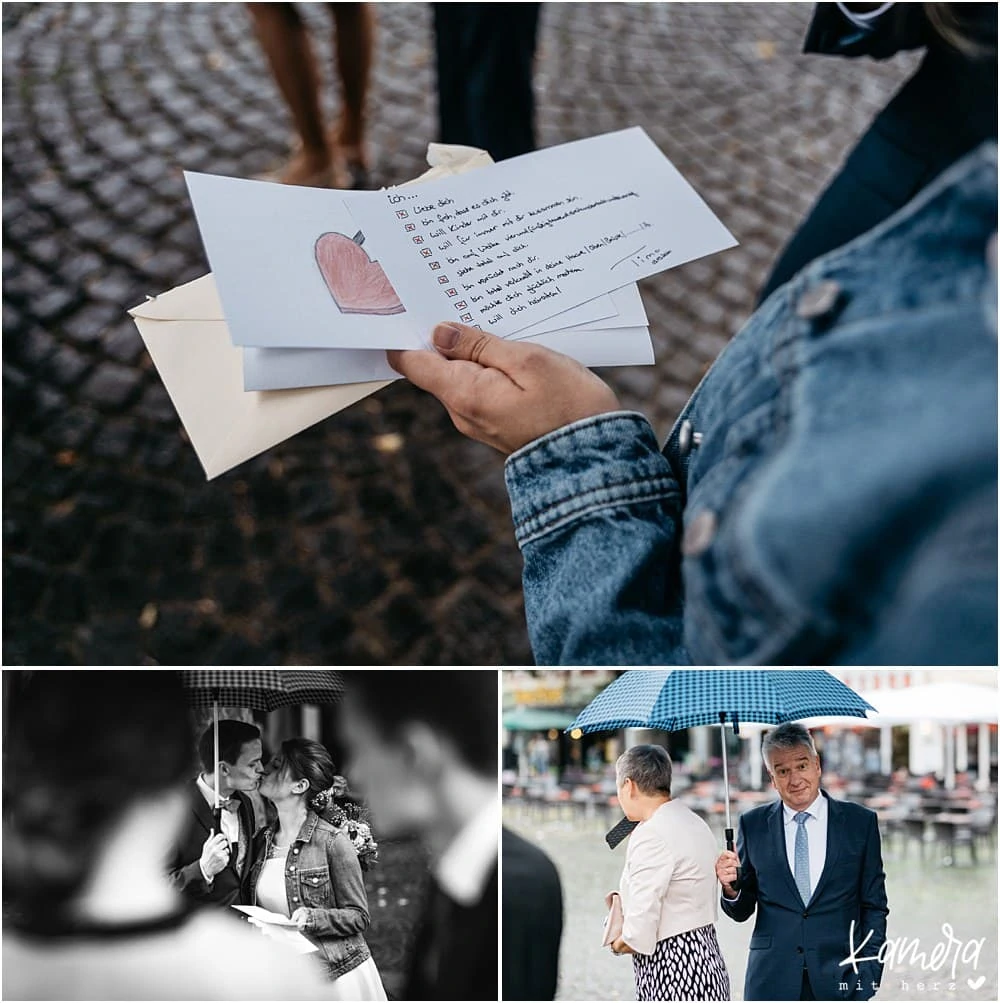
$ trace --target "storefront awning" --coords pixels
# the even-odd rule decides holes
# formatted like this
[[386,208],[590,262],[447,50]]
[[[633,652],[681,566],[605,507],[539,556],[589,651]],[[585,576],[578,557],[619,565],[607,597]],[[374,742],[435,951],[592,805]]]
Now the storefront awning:
[[573,723],[574,717],[573,713],[566,713],[561,711],[530,707],[519,707],[505,713],[502,719],[503,727],[509,730],[520,731],[547,731],[551,729],[563,730]]

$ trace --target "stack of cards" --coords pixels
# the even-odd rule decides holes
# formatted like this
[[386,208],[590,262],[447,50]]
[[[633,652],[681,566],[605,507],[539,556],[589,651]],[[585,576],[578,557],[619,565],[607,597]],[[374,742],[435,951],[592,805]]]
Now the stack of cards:
[[[346,405],[399,377],[385,362],[384,349],[425,349],[435,323],[453,320],[514,339],[528,339],[571,356],[590,367],[650,364],[654,361],[647,320],[635,281],[736,244],[733,237],[642,130],[633,128],[492,164],[481,151],[433,146],[428,157],[434,169],[415,184],[380,192],[329,191],[189,173],[185,176],[214,278],[214,288],[201,287],[200,323],[220,322],[239,356],[243,393],[255,402],[225,405],[258,416],[274,392],[306,388],[339,388],[319,409]],[[177,306],[164,303],[175,291],[131,311],[210,477],[223,471],[205,458],[218,444],[200,442],[179,400],[191,396],[192,373],[167,375],[174,355],[154,321],[174,318]],[[195,425],[207,408],[196,406]],[[266,431],[253,444],[272,438]],[[241,451],[229,449],[226,462]]]

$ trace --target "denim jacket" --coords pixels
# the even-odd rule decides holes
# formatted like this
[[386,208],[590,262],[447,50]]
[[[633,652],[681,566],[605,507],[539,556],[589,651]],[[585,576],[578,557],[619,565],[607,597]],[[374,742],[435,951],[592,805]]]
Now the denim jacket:
[[[355,850],[346,836],[311,810],[288,851],[285,873],[285,884],[290,914],[300,907],[307,908],[307,924],[303,932],[317,946],[330,978],[335,979],[357,967],[371,956],[363,934],[371,923],[360,863]],[[258,880],[274,837],[275,825],[269,825],[259,831],[254,840],[253,864],[249,876],[247,901],[255,905]]]
[[987,250],[997,228],[997,147],[989,142],[959,161],[892,218],[808,266],[767,300],[721,354],[684,409],[661,452],[649,423],[638,413],[616,412],[574,423],[530,443],[509,457],[505,469],[516,535],[523,554],[526,616],[534,654],[539,664],[997,664],[997,416],[996,263]]

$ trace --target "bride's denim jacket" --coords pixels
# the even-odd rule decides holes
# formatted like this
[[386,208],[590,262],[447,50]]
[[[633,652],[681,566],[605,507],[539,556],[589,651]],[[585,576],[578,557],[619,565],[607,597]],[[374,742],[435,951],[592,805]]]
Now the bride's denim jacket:
[[528,444],[508,459],[505,473],[518,543],[523,553],[525,606],[532,647],[538,664],[728,664],[732,663],[997,664],[997,364],[996,309],[997,147],[989,142],[964,158],[893,217],[858,239],[812,263],[765,302],[720,356],[679,417],[662,452],[645,417],[622,411],[576,422]]
[[[307,924],[303,932],[318,949],[330,978],[335,979],[357,967],[371,956],[363,934],[371,923],[361,868],[356,851],[344,834],[310,810],[306,820],[289,848],[285,865],[285,885],[290,914],[300,907],[307,908]],[[248,878],[246,901],[255,906],[257,884],[273,840],[274,828],[273,824],[262,828],[254,837],[253,862]]]

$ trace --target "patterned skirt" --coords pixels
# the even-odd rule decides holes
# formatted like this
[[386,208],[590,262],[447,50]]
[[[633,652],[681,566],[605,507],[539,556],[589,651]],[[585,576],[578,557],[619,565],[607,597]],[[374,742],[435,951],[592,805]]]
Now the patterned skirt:
[[672,936],[658,942],[652,955],[633,955],[636,996],[637,1001],[670,1001],[683,1000],[728,1001],[730,997],[730,980],[720,949],[714,924]]

